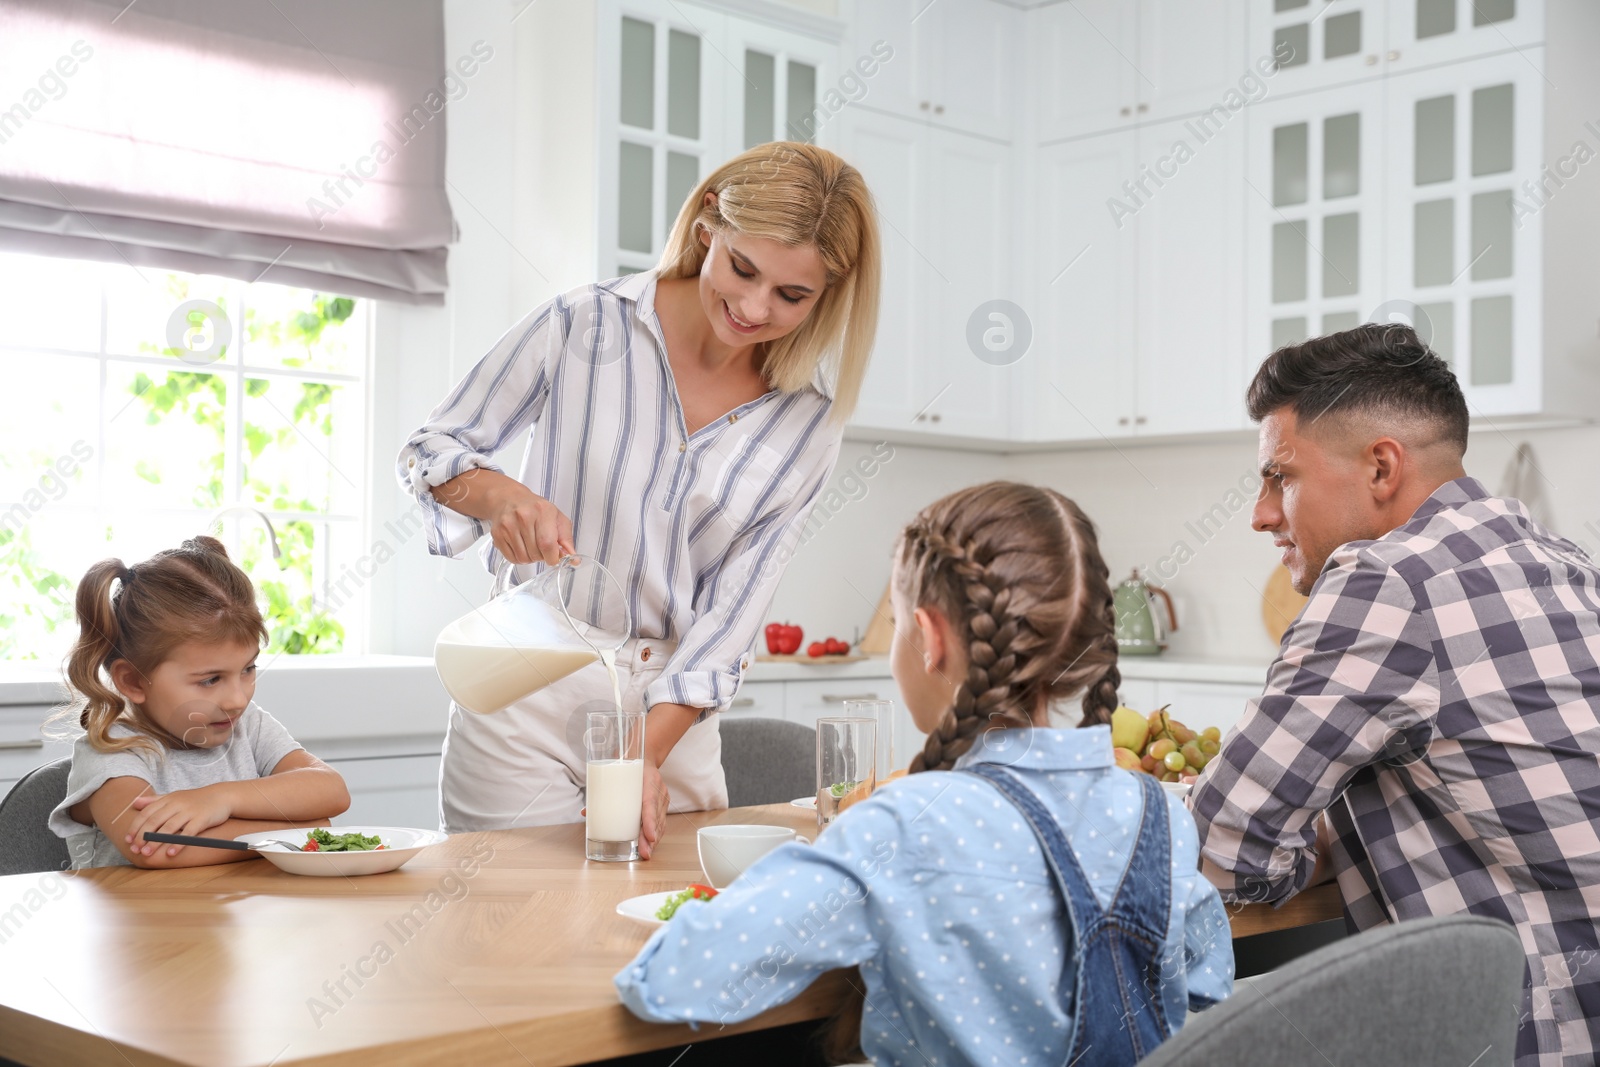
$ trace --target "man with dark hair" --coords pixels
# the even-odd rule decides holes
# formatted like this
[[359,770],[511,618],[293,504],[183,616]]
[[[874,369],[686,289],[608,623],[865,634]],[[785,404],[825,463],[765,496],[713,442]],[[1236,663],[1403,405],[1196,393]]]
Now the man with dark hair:
[[1202,846],[1202,868],[1228,899],[1279,901],[1334,874],[1353,930],[1424,916],[1472,912],[1514,924],[1527,952],[1528,973],[1516,1045],[1517,1066],[1595,1063],[1600,1040],[1600,570],[1578,547],[1540,527],[1517,500],[1493,497],[1463,470],[1468,410],[1453,373],[1408,327],[1368,325],[1275,351],[1262,365],[1248,391],[1251,416],[1260,423],[1262,490],[1253,514],[1253,528],[1271,533],[1298,590],[1311,598],[1285,635],[1265,687],[1196,784],[1190,799]]

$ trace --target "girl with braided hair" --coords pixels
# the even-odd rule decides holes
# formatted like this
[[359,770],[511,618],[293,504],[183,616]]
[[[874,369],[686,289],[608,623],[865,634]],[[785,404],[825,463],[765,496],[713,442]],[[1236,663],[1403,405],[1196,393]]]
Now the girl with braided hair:
[[350,797],[341,774],[305,751],[279,722],[253,702],[257,657],[267,633],[250,581],[213,537],[198,536],[132,567],[112,558],[92,565],[76,589],[76,611],[81,633],[65,665],[74,700],[59,713],[81,731],[74,744],[65,797],[49,816],[49,827],[66,841],[73,868],[121,865],[151,868],[198,866],[254,858],[253,852],[146,842],[144,832],[227,838],[258,831],[324,825],[349,807]]
[[[896,549],[891,591],[896,631],[890,662],[906,706],[928,739],[906,774],[842,813],[812,844],[787,843],[761,859],[711,902],[682,907],[615,979],[623,1002],[639,1016],[658,1021],[739,1021],[793,998],[826,970],[859,966],[824,1049],[829,1060],[905,1064],[1133,1063],[1178,1029],[1187,1013],[1224,999],[1232,990],[1232,945],[1221,897],[1199,872],[1196,832],[1187,811],[1150,777],[1115,767],[1107,722],[1118,684],[1110,585],[1091,522],[1070,500],[1051,490],[997,481],[959,491],[924,509],[905,530]],[[1076,696],[1080,714],[1056,706]]]

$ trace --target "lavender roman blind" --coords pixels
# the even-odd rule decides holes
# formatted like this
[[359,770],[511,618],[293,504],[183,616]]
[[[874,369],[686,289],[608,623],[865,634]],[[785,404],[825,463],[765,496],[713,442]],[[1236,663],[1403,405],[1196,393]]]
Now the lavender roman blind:
[[116,261],[424,304],[444,302],[447,246],[457,235],[445,188],[445,109],[494,52],[482,42],[446,67],[441,0],[5,0],[0,5],[0,250]]

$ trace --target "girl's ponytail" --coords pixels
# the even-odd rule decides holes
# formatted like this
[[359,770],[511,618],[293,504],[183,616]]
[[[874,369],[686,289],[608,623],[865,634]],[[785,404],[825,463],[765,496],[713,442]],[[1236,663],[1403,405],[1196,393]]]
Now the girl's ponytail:
[[85,701],[76,718],[93,746],[100,751],[118,751],[137,746],[155,747],[149,738],[141,736],[110,737],[109,728],[123,716],[125,698],[112,687],[103,671],[118,657],[123,638],[112,587],[119,582],[124,589],[136,576],[136,572],[115,558],[100,561],[91,566],[76,589],[75,608],[80,634],[69,655],[66,666],[67,681]]

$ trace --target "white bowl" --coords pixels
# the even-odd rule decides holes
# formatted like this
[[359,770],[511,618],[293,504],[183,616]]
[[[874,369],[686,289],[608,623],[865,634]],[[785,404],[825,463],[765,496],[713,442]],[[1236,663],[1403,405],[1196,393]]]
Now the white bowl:
[[[292,852],[270,847],[256,853],[290,874],[326,877],[365,875],[388,872],[399,868],[425,848],[446,841],[448,836],[440,831],[398,827],[341,825],[324,828],[335,834],[358,832],[365,835],[377,835],[386,847],[382,849],[344,852]],[[240,835],[234,839],[251,844],[271,840],[304,841],[311,828],[297,828]]]
[[1177,797],[1181,800],[1187,797],[1191,789],[1192,783],[1186,782],[1162,782],[1161,785],[1164,790]]

